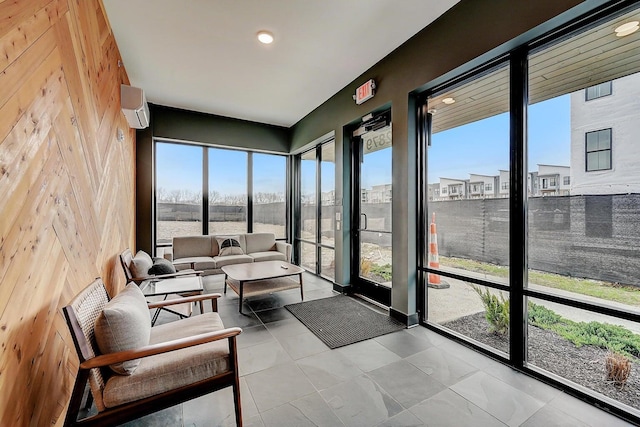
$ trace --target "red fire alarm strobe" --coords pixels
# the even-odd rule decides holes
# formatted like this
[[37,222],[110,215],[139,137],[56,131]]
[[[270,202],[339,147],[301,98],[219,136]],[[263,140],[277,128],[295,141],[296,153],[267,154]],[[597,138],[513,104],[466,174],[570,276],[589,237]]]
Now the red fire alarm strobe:
[[358,105],[359,105],[368,100],[374,97],[376,85],[374,80],[370,79],[365,83],[357,88],[354,96],[353,94],[353,98]]

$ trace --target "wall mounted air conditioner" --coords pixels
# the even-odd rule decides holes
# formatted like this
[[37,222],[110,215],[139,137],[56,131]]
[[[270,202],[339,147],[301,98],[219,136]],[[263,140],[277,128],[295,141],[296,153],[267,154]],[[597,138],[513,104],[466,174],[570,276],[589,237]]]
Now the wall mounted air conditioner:
[[121,107],[124,114],[130,127],[137,129],[143,129],[149,126],[149,110],[144,93],[142,89],[122,84],[121,87]]

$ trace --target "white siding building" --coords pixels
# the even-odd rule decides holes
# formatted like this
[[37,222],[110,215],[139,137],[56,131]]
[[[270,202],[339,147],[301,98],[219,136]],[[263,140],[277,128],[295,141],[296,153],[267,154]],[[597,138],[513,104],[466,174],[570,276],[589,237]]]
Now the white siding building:
[[496,184],[497,180],[495,176],[482,175],[476,174],[470,174],[469,183],[468,194],[468,198],[472,199],[477,198],[492,198],[496,197]]
[[498,196],[504,198],[509,197],[509,175],[510,175],[508,170],[499,170],[498,183],[499,187],[497,192]]
[[538,170],[535,178],[536,182],[534,186],[535,191],[531,192],[533,196],[568,195],[570,194],[571,182],[570,171],[572,169],[568,166],[552,165],[546,165],[538,164]]
[[467,198],[467,193],[466,189],[468,182],[467,180],[454,179],[446,178],[440,178],[440,200],[450,200],[463,199]]
[[597,85],[571,94],[571,195],[640,193],[640,73],[631,75]]

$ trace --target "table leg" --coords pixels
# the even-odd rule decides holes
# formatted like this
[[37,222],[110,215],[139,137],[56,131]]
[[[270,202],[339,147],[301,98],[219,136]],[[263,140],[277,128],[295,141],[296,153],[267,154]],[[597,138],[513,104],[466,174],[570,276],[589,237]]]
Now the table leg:
[[204,314],[204,307],[202,299],[201,301],[199,301],[200,314]]
[[243,297],[243,287],[244,283],[243,281],[239,281],[239,310],[240,314],[244,314],[242,313]]
[[300,273],[299,276],[300,288],[301,296],[301,300],[304,301],[303,290],[303,280],[302,273]]
[[228,275],[224,274],[224,294],[226,294],[227,290],[227,276]]

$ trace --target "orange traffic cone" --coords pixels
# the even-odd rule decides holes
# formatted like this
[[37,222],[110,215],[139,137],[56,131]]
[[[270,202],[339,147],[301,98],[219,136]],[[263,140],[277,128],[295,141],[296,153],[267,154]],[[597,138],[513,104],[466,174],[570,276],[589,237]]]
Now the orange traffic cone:
[[[428,263],[429,267],[435,269],[439,268],[439,262],[437,244],[437,236],[435,218],[435,211],[432,215],[432,221],[430,225],[429,248],[429,255]],[[451,286],[441,279],[439,274],[429,273],[428,276],[428,287],[439,289],[448,288]]]

